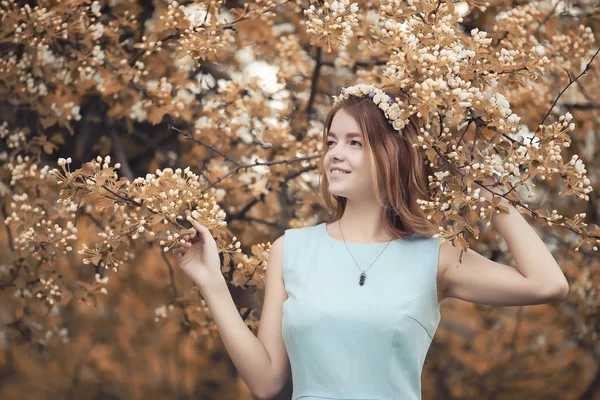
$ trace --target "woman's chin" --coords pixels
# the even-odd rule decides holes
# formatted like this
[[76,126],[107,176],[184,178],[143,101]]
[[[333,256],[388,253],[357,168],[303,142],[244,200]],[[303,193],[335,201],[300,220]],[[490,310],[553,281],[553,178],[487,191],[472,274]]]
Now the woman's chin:
[[329,192],[333,195],[340,197],[347,197],[348,194],[347,191],[343,190],[336,190],[330,186],[329,188]]

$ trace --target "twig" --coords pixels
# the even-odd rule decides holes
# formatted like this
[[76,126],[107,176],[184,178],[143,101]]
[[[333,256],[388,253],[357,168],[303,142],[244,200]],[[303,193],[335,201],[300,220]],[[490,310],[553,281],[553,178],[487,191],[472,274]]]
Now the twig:
[[513,332],[513,334],[511,340],[510,347],[512,350],[513,354],[517,351],[518,339],[519,330],[521,326],[521,324],[523,313],[523,308],[524,307],[520,306],[517,311],[515,326]]
[[[218,25],[217,27],[223,29],[232,29],[235,24],[240,22],[252,18],[249,16],[245,16],[226,24],[222,25]],[[293,0],[287,0],[282,3],[281,3],[270,9],[269,8],[256,16],[260,16],[267,13],[267,12],[271,12],[280,7],[292,1]]]
[[555,5],[554,5],[552,9],[538,25],[534,33],[534,37],[538,38],[538,35],[541,28],[550,18],[554,13],[554,12],[559,4],[562,3],[562,0],[557,0]]
[[245,169],[252,168],[256,166],[266,165],[267,166],[279,164],[287,164],[320,158],[323,157],[319,154],[314,156],[300,157],[290,159],[274,161],[262,162],[258,162],[256,158],[254,164],[248,164],[240,165],[235,168],[223,176],[218,178],[216,181],[202,189],[200,193],[203,193],[207,190],[236,172],[241,169]]
[[534,134],[530,139],[530,145],[536,132],[537,134],[540,130],[540,126],[542,126],[546,119],[549,115],[559,99],[567,89],[583,75],[588,72],[593,61],[600,51],[599,47],[598,49],[594,54],[591,59],[587,64],[583,71],[576,77],[572,79],[568,70],[565,70],[569,77],[569,82],[556,98],[551,106],[540,122],[539,121],[538,126]]
[[312,110],[314,102],[316,95],[319,77],[322,64],[322,48],[317,46],[316,51],[316,58],[315,62],[316,62],[312,77],[311,84],[311,91],[309,99],[306,107],[306,111],[309,121],[312,116]]
[[[4,224],[7,235],[9,247],[11,251],[11,252],[15,252],[15,246],[14,248],[12,233],[10,229],[9,224]],[[2,219],[3,221],[7,218],[8,214],[6,210],[6,203],[3,203],[1,209],[3,217]]]
[[207,144],[196,138],[184,131],[173,126],[168,123],[168,128],[176,131],[182,134],[186,139],[191,140],[203,146],[217,154],[226,160],[231,162],[236,165],[241,165],[240,162],[222,153],[218,150],[212,146]]
[[179,296],[175,281],[173,268],[165,252],[161,251],[160,253],[168,268],[170,282],[170,286],[173,292],[174,300],[177,305],[181,308],[184,319],[187,327],[191,326],[191,322],[188,315],[184,305],[178,300]]
[[121,142],[120,138],[112,126],[109,130],[112,141],[112,148],[116,161],[121,164],[120,172],[130,181],[134,181],[134,175],[132,170],[129,164]]

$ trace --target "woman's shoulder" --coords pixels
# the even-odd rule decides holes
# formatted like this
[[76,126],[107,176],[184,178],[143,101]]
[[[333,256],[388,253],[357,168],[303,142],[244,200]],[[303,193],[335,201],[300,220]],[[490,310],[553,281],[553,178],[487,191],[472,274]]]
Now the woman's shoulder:
[[285,229],[283,237],[285,235],[284,241],[288,243],[288,247],[300,242],[304,243],[306,240],[310,240],[318,236],[319,232],[319,225],[310,226],[292,227]]
[[300,233],[313,233],[317,231],[317,230],[321,225],[322,224],[319,224],[315,225],[311,225],[296,227],[290,227],[286,229],[285,228],[285,233],[290,232],[295,233],[293,234]]

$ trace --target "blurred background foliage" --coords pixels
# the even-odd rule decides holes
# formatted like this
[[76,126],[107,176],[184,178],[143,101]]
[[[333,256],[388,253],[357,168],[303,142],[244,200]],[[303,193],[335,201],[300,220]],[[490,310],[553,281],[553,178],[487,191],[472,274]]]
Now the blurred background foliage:
[[[138,0],[76,1],[4,1],[0,1],[0,202],[5,228],[0,230],[0,399],[35,399],[52,398],[103,399],[141,398],[252,399],[224,350],[207,307],[192,282],[177,269],[171,256],[159,242],[177,230],[119,236],[119,252],[100,252],[96,263],[84,263],[82,248],[98,249],[106,235],[123,227],[125,212],[139,213],[130,198],[124,209],[102,196],[79,204],[61,203],[60,187],[47,171],[61,158],[70,158],[72,171],[101,156],[97,164],[119,162],[118,175],[130,181],[162,171],[191,168],[202,190],[212,196],[228,225],[219,229],[223,243],[240,239],[241,252],[224,252],[223,272],[247,326],[256,333],[262,301],[264,272],[270,243],[287,228],[315,225],[329,215],[318,195],[322,122],[340,87],[360,81],[380,83],[384,71],[397,61],[394,26],[377,24],[377,13],[396,23],[412,18],[435,19],[436,12],[463,16],[455,27],[467,37],[488,31],[489,45],[506,66],[519,49],[517,64],[532,65],[544,53],[550,58],[543,74],[532,70],[498,72],[498,88],[520,119],[520,135],[529,139],[548,110],[549,123],[570,112],[574,119],[568,152],[582,159],[593,187],[599,180],[598,147],[600,112],[599,60],[594,60],[599,29],[598,1],[465,1],[366,1],[325,3],[321,1],[204,1],[178,2]],[[491,307],[447,299],[442,306],[442,319],[426,361],[423,376],[423,399],[600,399],[599,257],[591,248],[573,249],[583,235],[555,226],[537,228],[570,281],[571,293],[561,303],[526,307]],[[586,213],[570,222],[598,224],[600,209],[597,193],[590,192],[588,202],[557,194],[566,186],[557,176],[537,180],[529,201],[538,207],[570,215]],[[468,241],[479,252],[498,262],[511,263],[509,251],[500,236],[483,228],[478,240]],[[315,22],[335,8],[339,11],[340,26]],[[277,398],[290,399],[292,379]],[[164,204],[175,201],[180,193],[170,193]],[[190,208],[203,208],[200,196]],[[110,265],[107,253],[117,259]],[[473,141],[473,130],[464,137]]]

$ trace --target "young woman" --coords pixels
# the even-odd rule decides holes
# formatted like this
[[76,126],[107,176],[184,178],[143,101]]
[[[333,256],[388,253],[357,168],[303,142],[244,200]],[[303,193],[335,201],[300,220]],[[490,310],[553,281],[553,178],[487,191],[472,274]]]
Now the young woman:
[[420,208],[417,199],[427,200],[427,168],[413,143],[417,143],[418,125],[413,117],[403,122],[398,104],[405,97],[391,87],[383,91],[373,86],[360,84],[342,90],[326,119],[323,141],[325,150],[321,163],[321,193],[327,205],[337,212],[333,222],[288,230],[273,243],[266,273],[265,296],[257,338],[248,330],[235,307],[222,275],[215,242],[207,228],[195,221],[198,237],[185,237],[186,244],[175,252],[179,265],[198,285],[210,309],[226,349],[250,390],[259,398],[271,398],[279,392],[292,372],[293,400],[342,399],[421,399],[421,368],[440,320],[440,302],[448,297],[489,305],[526,305],[543,303],[564,297],[568,291],[568,284],[561,270],[537,234],[508,202],[504,202],[511,212],[494,216],[494,226],[507,242],[518,268],[494,262],[469,249],[459,262],[460,250],[434,236],[438,230]]

